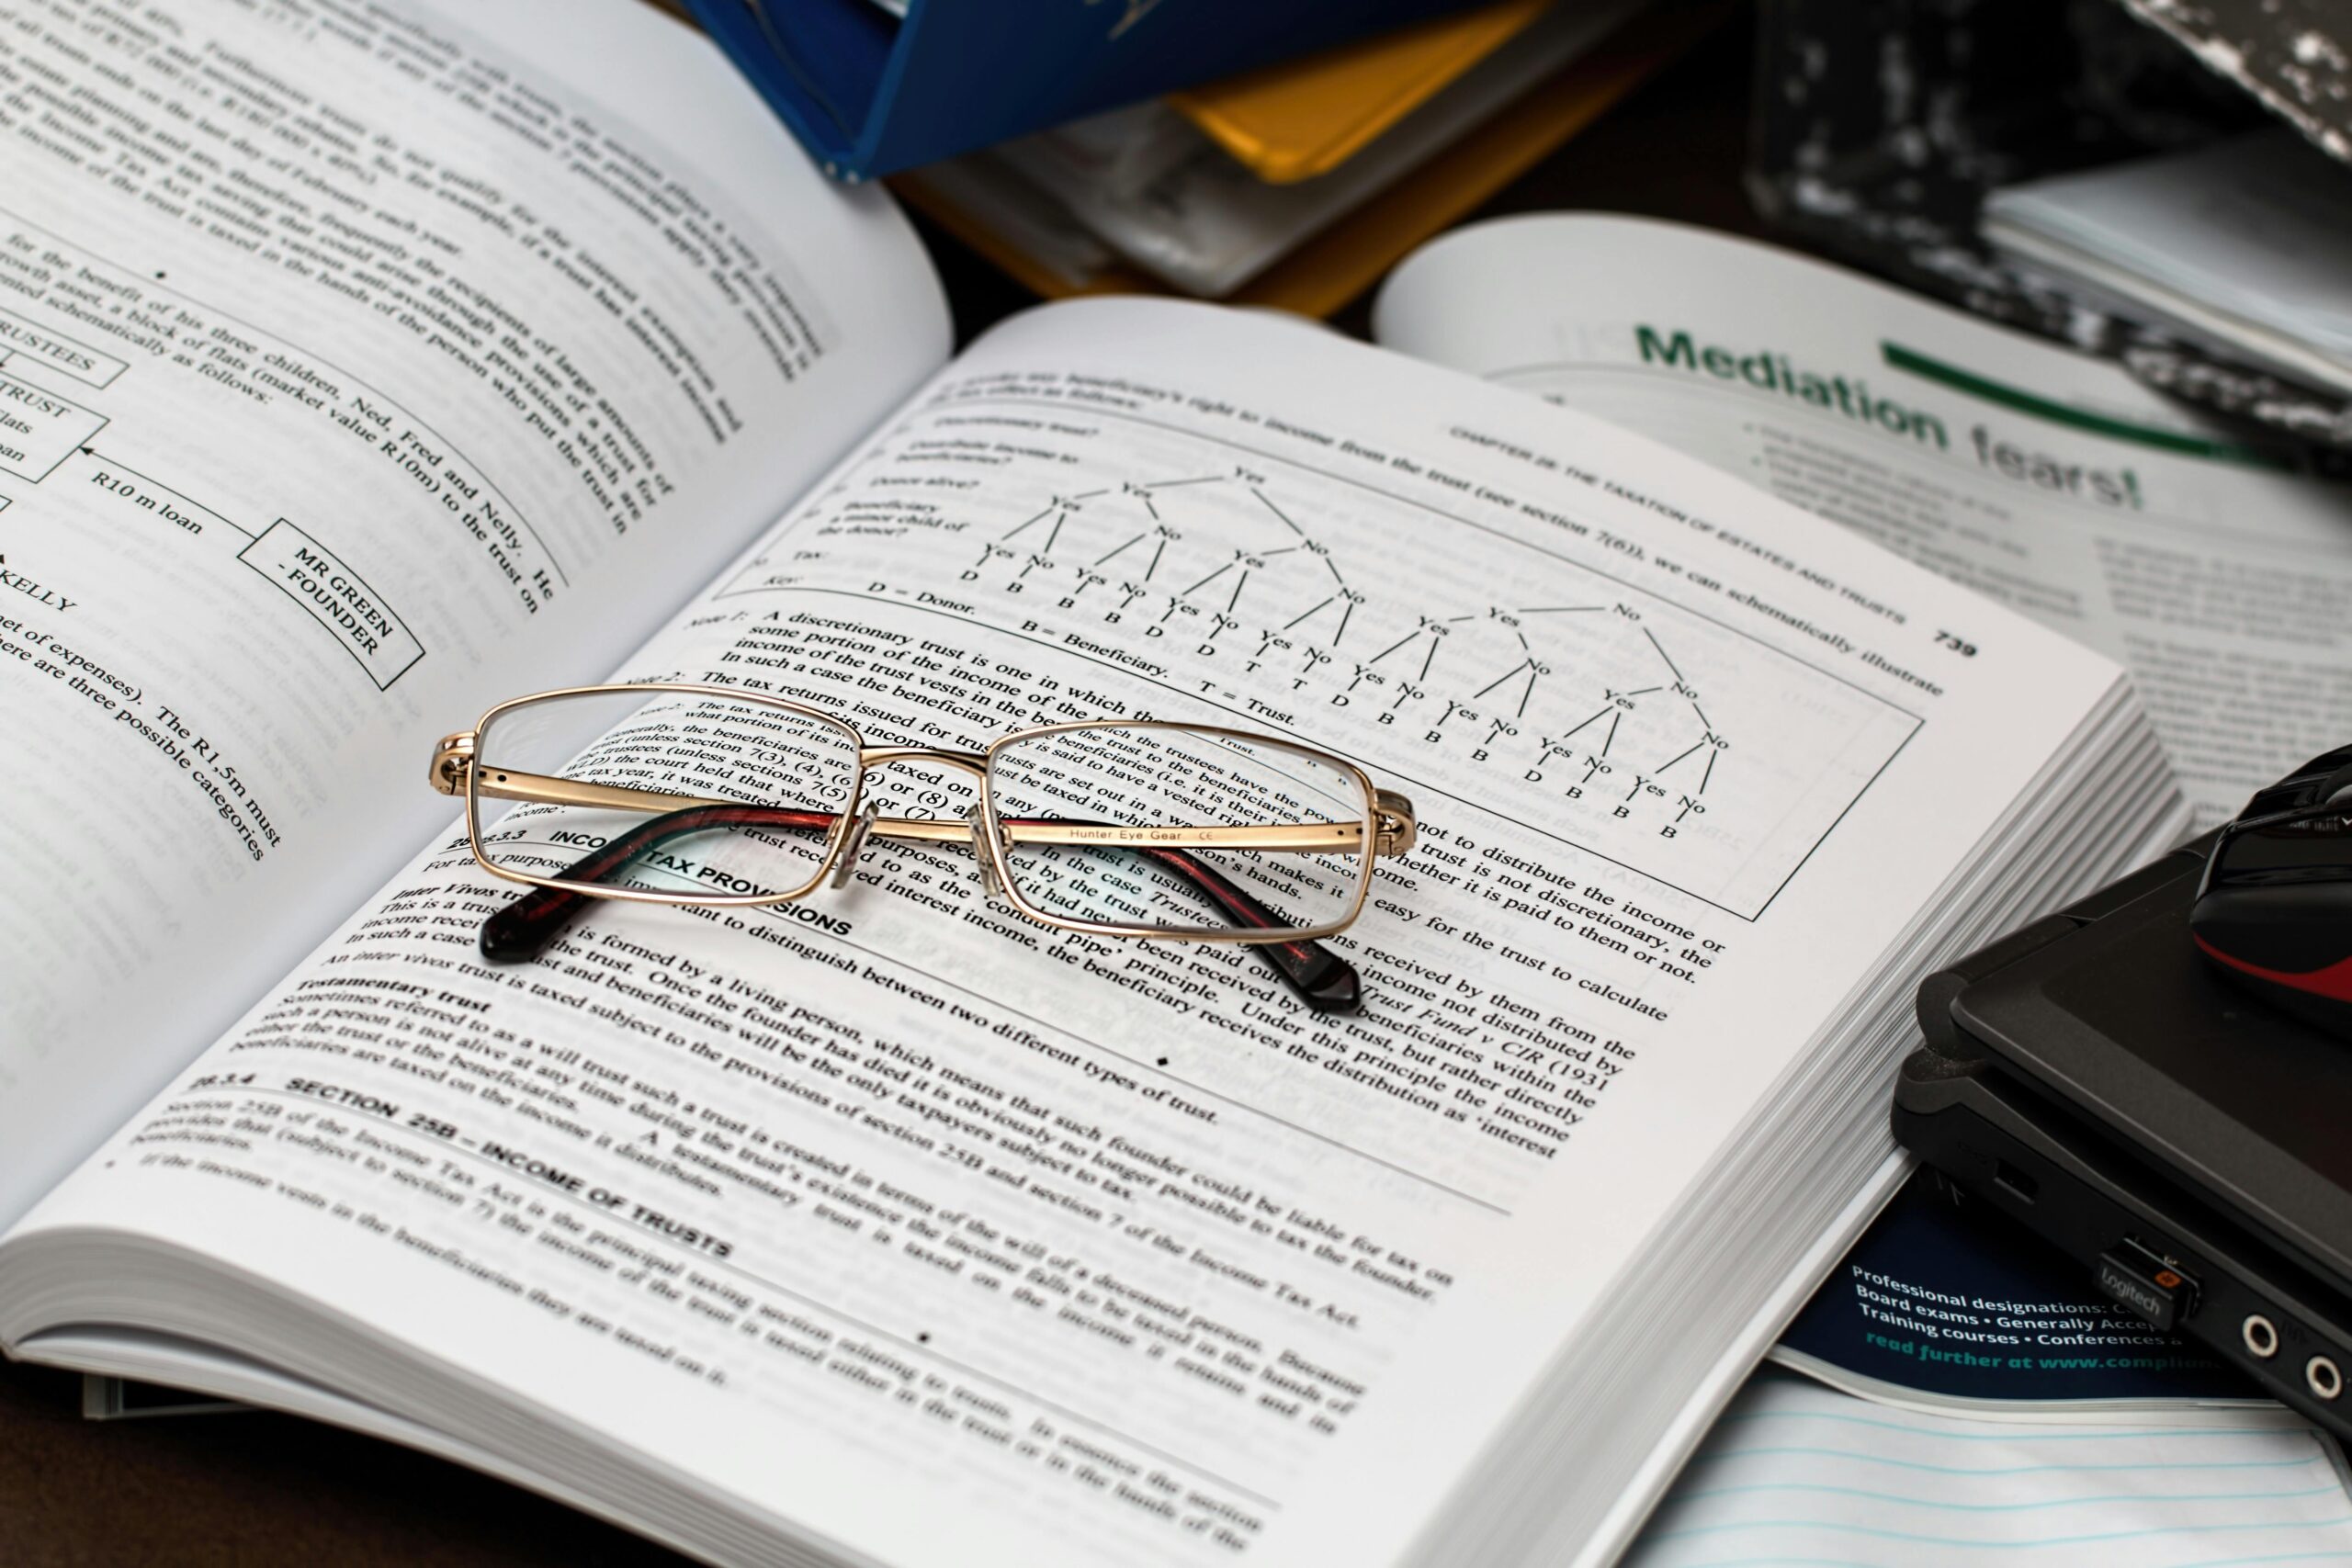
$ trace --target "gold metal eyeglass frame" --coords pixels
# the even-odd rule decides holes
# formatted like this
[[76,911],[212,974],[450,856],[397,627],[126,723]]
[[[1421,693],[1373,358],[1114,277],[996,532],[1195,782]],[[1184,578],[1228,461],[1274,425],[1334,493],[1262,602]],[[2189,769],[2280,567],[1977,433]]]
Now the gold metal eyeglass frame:
[[[487,710],[472,728],[445,737],[435,750],[429,781],[440,793],[463,796],[470,852],[481,868],[503,879],[596,897],[661,904],[713,907],[772,906],[801,900],[829,881],[842,885],[868,839],[971,846],[986,889],[1028,919],[1049,928],[1127,939],[1267,944],[1313,942],[1345,930],[1362,914],[1377,859],[1407,853],[1417,836],[1413,807],[1402,794],[1378,788],[1361,768],[1326,751],[1259,732],[1170,721],[1110,719],[1047,725],[1011,732],[978,751],[869,744],[854,728],[823,710],[783,697],[726,686],[684,682],[648,682],[560,688],[510,699]],[[786,891],[752,894],[676,892],[531,874],[493,861],[486,852],[480,810],[484,798],[665,815],[695,808],[759,806],[759,802],[599,784],[479,765],[477,738],[518,708],[560,699],[670,693],[762,705],[813,721],[845,736],[856,758],[844,802],[835,812],[817,871],[803,884]],[[1091,729],[1168,730],[1268,746],[1329,766],[1357,785],[1366,805],[1361,821],[1136,826],[1001,818],[990,782],[998,752],[1017,743]],[[1023,896],[1009,864],[1010,844],[1053,844],[1152,851],[1216,848],[1250,852],[1359,854],[1370,844],[1346,911],[1321,925],[1250,928],[1143,925],[1075,919],[1039,908]],[[967,773],[978,779],[978,803],[963,819],[887,817],[863,807],[868,770],[925,762]]]

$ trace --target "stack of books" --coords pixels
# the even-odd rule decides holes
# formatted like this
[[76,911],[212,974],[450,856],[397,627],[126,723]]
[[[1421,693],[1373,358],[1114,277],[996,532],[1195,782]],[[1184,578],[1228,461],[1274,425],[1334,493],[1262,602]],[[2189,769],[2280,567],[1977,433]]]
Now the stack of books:
[[1136,104],[893,176],[894,191],[1042,297],[1152,291],[1328,314],[1369,288],[1408,251],[1467,213],[1582,129],[1715,23],[1723,6],[1646,8],[1642,0],[1504,0],[1239,76]]

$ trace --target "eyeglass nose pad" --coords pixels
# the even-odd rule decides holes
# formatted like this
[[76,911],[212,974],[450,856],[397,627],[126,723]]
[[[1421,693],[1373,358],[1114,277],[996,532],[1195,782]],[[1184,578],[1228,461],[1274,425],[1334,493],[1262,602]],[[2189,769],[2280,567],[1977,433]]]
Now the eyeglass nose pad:
[[854,821],[842,850],[830,886],[837,890],[846,886],[854,872],[864,843],[878,818],[878,807],[870,804]]
[[991,899],[1002,898],[1002,888],[986,837],[984,823],[979,808],[975,806],[967,812],[967,820],[970,827],[972,846],[978,866],[978,877],[986,897]]

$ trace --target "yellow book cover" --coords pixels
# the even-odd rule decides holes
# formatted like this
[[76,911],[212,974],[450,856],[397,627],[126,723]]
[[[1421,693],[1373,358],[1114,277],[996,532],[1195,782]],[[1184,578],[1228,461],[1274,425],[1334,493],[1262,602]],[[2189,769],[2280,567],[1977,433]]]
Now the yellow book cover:
[[1286,184],[1319,175],[1338,166],[1542,16],[1555,0],[1501,0],[1464,13],[1441,17],[1169,96],[1167,102],[1269,184]]

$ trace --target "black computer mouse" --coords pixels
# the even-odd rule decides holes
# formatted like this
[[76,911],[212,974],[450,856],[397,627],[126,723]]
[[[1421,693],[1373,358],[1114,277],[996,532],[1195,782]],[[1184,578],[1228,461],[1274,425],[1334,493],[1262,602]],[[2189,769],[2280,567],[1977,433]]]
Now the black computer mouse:
[[2283,1010],[2344,1038],[2352,1039],[2352,745],[2314,759],[2289,777],[2255,795],[2238,818],[2218,832],[2189,917],[2190,935],[2199,952],[2223,974]]

